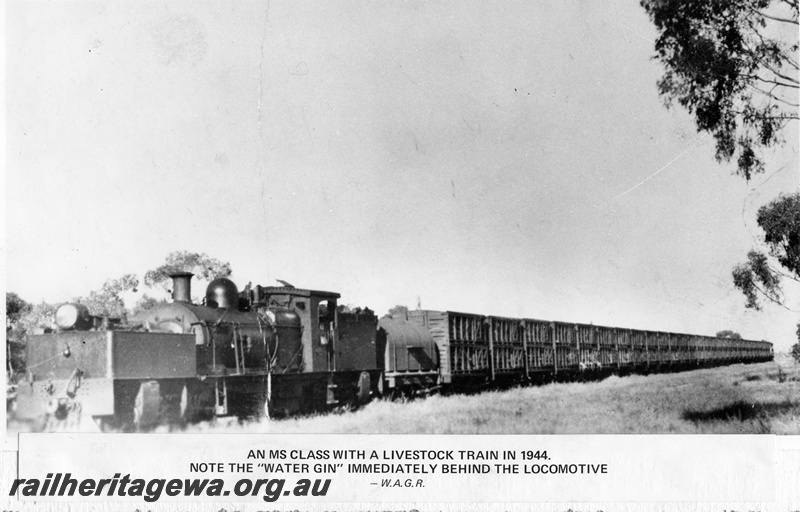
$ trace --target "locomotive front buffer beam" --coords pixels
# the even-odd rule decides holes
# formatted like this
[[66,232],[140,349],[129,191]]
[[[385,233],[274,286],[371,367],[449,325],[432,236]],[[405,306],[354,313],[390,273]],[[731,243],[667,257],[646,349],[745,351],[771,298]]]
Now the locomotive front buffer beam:
[[16,417],[25,420],[42,421],[51,426],[62,424],[77,424],[83,415],[100,419],[121,418],[130,423],[145,423],[163,412],[164,407],[181,400],[185,380],[196,377],[196,358],[195,339],[194,335],[119,331],[74,331],[31,336],[28,342],[28,360],[40,362],[28,368],[26,379],[19,384]]

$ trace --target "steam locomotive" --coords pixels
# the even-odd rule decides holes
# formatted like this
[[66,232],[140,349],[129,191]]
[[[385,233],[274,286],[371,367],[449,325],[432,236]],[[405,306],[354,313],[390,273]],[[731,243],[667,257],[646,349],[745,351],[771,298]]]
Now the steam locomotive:
[[572,378],[578,375],[675,370],[732,363],[769,361],[772,357],[772,343],[556,322],[434,311],[411,311],[403,315],[378,319],[370,309],[347,311],[337,307],[338,293],[283,286],[277,287],[247,286],[241,293],[230,279],[216,279],[208,285],[202,305],[191,302],[191,273],[173,273],[173,302],[149,310],[134,327],[91,316],[87,308],[79,304],[63,304],[56,312],[57,332],[27,337],[27,379],[18,386],[16,418],[60,422],[88,415],[110,430],[144,430],[163,424],[174,425],[222,416],[258,417],[319,411],[338,406],[362,404],[382,395],[482,388],[489,385]]

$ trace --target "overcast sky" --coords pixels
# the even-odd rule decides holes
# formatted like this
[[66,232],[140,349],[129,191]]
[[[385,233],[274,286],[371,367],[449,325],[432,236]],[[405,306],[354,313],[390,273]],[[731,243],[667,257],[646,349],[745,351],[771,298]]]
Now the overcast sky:
[[770,340],[782,351],[793,343],[797,316],[774,307],[749,312],[731,282],[731,269],[761,237],[754,211],[780,193],[798,190],[797,125],[786,133],[787,145],[768,156],[767,173],[747,183],[713,159],[713,141],[699,135],[686,112],[666,109],[655,90],[661,67],[652,59],[655,30],[636,1],[458,2],[27,2],[6,4],[7,61],[6,287],[28,301],[62,301],[99,287],[105,279],[156,267],[173,250],[199,251],[231,262],[237,284],[274,285],[277,277],[295,285],[341,292],[343,302],[384,312],[395,304],[461,311],[705,334],[731,328],[749,338]]

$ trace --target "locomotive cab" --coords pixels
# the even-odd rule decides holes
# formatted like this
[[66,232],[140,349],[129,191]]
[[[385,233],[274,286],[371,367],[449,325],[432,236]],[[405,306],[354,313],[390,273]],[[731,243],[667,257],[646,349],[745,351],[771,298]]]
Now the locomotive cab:
[[353,370],[379,370],[376,357],[375,335],[377,327],[377,317],[368,309],[345,312],[338,307],[337,300],[341,297],[338,293],[289,287],[263,287],[257,286],[253,293],[253,297],[245,297],[252,303],[274,313],[281,311],[291,311],[299,317],[302,333],[304,372],[331,372]]
[[336,354],[337,336],[338,332],[336,315],[337,299],[341,296],[336,293],[286,287],[259,287],[257,289],[259,310],[263,310],[278,314],[282,312],[291,312],[299,318],[301,329],[303,372],[335,371],[337,367]]

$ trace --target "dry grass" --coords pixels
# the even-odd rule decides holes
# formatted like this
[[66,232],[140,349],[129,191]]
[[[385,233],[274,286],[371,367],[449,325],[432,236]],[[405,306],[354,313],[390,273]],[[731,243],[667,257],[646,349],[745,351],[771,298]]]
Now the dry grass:
[[[757,433],[800,434],[800,366],[788,358],[774,362],[750,365],[739,365],[671,374],[612,376],[600,382],[554,384],[467,395],[436,396],[407,402],[376,401],[357,411],[341,411],[331,414],[280,420],[240,422],[234,419],[222,419],[190,426],[186,432],[255,433],[378,433],[431,434],[586,434]],[[93,429],[90,421],[81,423],[80,430]]]
[[[320,433],[496,434],[585,434],[754,433],[800,434],[800,366],[788,360],[752,365],[740,365],[678,373],[643,376],[610,377],[600,382],[557,384],[470,395],[436,396],[409,402],[377,401],[358,411],[284,420],[226,424],[225,432]],[[191,432],[218,430],[222,425],[203,424],[190,427]]]

